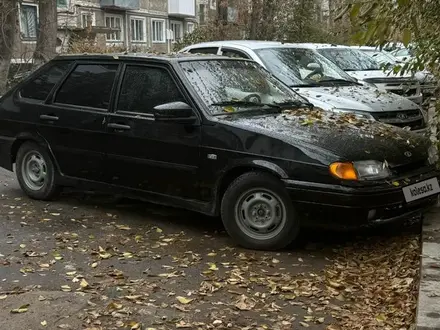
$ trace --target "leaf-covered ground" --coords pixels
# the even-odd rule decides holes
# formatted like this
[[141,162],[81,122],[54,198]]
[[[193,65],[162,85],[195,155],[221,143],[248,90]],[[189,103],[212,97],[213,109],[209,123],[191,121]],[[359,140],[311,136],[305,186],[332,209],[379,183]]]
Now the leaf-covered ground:
[[305,246],[275,253],[249,251],[234,246],[222,229],[220,221],[192,213],[139,203],[116,203],[102,198],[71,194],[52,204],[32,201],[23,196],[12,178],[2,173],[0,180],[0,216],[2,220],[0,241],[0,323],[4,329],[226,329],[410,329],[414,321],[419,265],[419,229],[417,225],[401,230],[361,233],[356,238],[351,234],[307,233],[310,242]]

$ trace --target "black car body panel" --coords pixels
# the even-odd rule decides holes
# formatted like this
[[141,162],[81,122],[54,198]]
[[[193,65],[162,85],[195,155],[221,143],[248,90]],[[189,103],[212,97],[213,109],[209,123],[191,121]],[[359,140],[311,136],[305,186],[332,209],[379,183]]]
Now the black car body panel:
[[[0,99],[0,166],[11,171],[19,145],[24,141],[35,141],[47,147],[56,163],[62,185],[80,185],[94,189],[103,189],[167,205],[182,207],[211,215],[218,215],[222,195],[228,186],[237,176],[248,171],[259,170],[267,172],[283,181],[294,203],[307,215],[325,225],[341,224],[345,226],[388,218],[399,218],[432,203],[432,197],[410,204],[405,202],[401,187],[438,175],[433,166],[428,164],[429,141],[418,135],[390,126],[353,117],[304,108],[284,111],[279,110],[228,114],[213,117],[206,105],[185,76],[179,63],[186,61],[247,61],[221,57],[176,55],[172,56],[150,56],[98,55],[94,56],[60,56],[32,75]],[[118,110],[124,74],[130,65],[166,70],[176,85],[182,100],[194,109],[195,120],[191,123],[156,121],[154,116]],[[71,72],[80,65],[100,63],[118,66],[113,72],[114,80],[105,109],[57,104],[57,93]],[[389,180],[352,182],[337,179],[329,174],[329,165],[337,161],[370,160],[387,161],[393,174]],[[55,84],[44,100],[29,100],[20,96],[21,88],[50,66],[63,61],[69,64],[69,68]],[[334,216],[322,216],[335,210]],[[374,209],[376,216],[372,217],[369,212]]]

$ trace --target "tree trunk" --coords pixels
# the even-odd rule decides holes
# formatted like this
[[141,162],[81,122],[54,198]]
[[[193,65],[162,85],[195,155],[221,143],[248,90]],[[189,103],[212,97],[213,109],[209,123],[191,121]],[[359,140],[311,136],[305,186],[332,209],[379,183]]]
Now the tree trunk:
[[39,0],[39,23],[38,36],[36,48],[34,54],[34,59],[36,63],[43,63],[48,61],[53,58],[56,54],[57,28],[57,0]]
[[7,86],[8,77],[10,65],[13,54],[13,49],[16,31],[17,23],[17,0],[0,0],[0,95],[2,95],[6,92]]
[[249,34],[249,39],[254,40],[258,39],[258,27],[260,22],[261,8],[261,4],[260,0],[254,0],[252,3],[252,7],[251,11],[250,20],[249,25],[250,23]]
[[264,22],[262,27],[263,33],[263,39],[266,40],[273,40],[275,36],[275,28],[274,23],[276,4],[274,0],[264,0],[263,7],[263,20]]

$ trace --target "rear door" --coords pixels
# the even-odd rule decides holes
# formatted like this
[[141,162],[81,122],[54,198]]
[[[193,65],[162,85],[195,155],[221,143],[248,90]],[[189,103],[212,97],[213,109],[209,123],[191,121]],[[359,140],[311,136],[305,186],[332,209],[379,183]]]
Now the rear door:
[[107,173],[106,181],[112,184],[149,192],[192,199],[198,199],[199,192],[198,181],[200,134],[200,123],[190,124],[170,122],[156,122],[153,115],[153,110],[155,106],[171,102],[183,101],[191,105],[189,97],[169,66],[158,64],[145,65],[129,64],[125,66],[114,113],[110,114],[107,126],[108,140],[107,148],[108,152]]
[[48,142],[50,146],[62,173],[67,176],[94,181],[102,181],[103,175],[104,148],[107,144],[105,130],[111,96],[119,65],[117,61],[107,62],[87,62],[79,61],[74,64],[69,74],[59,86],[49,102],[43,105],[39,113],[39,120],[38,129],[41,134]]

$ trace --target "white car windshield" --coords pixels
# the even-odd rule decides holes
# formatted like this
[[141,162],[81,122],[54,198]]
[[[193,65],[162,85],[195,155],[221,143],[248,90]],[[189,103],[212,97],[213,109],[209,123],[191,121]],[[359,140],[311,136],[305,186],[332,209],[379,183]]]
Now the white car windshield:
[[233,112],[244,111],[257,108],[261,110],[278,108],[282,106],[299,106],[307,101],[262,68],[256,63],[250,61],[236,60],[228,60],[206,60],[186,61],[179,63],[189,81],[196,92],[202,99],[209,108],[212,114],[221,114],[227,112]]
[[283,48],[267,48],[255,50],[256,53],[267,68],[271,72],[278,78],[291,87],[319,86],[323,83],[336,82],[339,84],[348,84],[350,85],[354,83],[351,77],[333,63],[317,53],[308,49],[295,48],[289,47]]
[[373,59],[369,56],[362,52],[363,51],[347,48],[338,48],[323,48],[317,49],[318,52],[333,62],[345,71],[364,71],[381,70],[380,65]]

